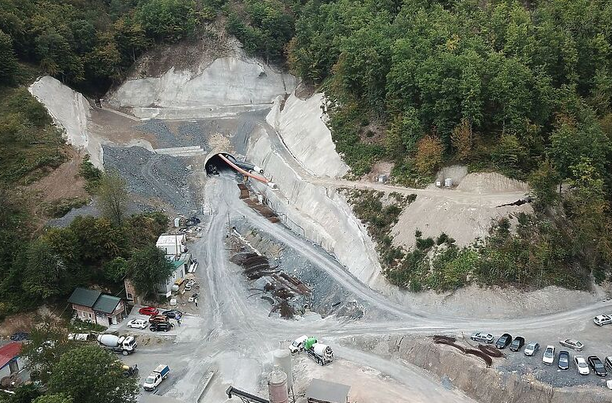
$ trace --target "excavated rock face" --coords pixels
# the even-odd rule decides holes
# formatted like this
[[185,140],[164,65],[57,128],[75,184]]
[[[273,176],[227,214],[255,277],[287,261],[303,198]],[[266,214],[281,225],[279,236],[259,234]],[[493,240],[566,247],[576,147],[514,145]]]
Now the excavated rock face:
[[[234,115],[238,113],[270,108],[275,97],[293,91],[297,84],[297,79],[293,76],[279,71],[257,59],[246,56],[242,50],[237,47],[225,51],[223,56],[212,58],[204,53],[198,58],[191,58],[188,64],[182,63],[180,67],[172,66],[158,76],[146,76],[129,79],[107,95],[107,100],[113,107],[130,109],[135,116],[143,118],[180,119],[198,118]],[[194,48],[201,44],[193,44]]]
[[89,128],[89,123],[91,106],[83,95],[73,90],[56,79],[49,76],[43,76],[34,82],[29,88],[30,93],[40,102],[44,105],[56,125],[64,129],[64,137],[68,143],[79,149],[84,149],[90,156],[90,160],[97,168],[102,169],[102,148],[99,139],[93,136]]
[[324,95],[320,93],[315,94],[309,98],[302,100],[293,93],[284,101],[280,96],[275,101],[274,105],[266,118],[267,122],[278,132],[287,148],[300,164],[309,171],[318,176],[340,177],[346,174],[349,169],[336,151],[329,128],[325,125],[324,102]]

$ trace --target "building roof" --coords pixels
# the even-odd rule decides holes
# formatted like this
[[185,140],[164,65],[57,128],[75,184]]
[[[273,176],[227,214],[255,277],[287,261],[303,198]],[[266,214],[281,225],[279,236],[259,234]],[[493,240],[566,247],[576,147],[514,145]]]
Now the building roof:
[[326,381],[318,379],[313,379],[308,387],[306,391],[306,397],[309,399],[314,399],[321,402],[336,403],[346,403],[350,386]]
[[99,295],[99,297],[93,307],[93,310],[109,314],[113,312],[119,303],[120,303],[121,299],[117,297],[105,294]]
[[12,342],[1,347],[0,348],[0,369],[4,368],[9,362],[19,355],[22,347],[22,344],[18,342]]
[[156,242],[156,246],[164,245],[173,246],[177,245],[178,242],[178,244],[182,244],[185,242],[186,238],[185,234],[161,234]]
[[92,290],[81,288],[76,288],[68,300],[69,303],[80,305],[92,308],[102,293],[100,291]]

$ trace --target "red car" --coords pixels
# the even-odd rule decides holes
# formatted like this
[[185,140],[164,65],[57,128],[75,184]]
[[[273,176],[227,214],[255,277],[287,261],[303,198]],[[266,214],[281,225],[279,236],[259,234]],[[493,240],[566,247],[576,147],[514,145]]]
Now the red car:
[[149,307],[143,307],[139,309],[139,314],[145,315],[154,316],[159,314],[159,310],[157,308],[148,306]]

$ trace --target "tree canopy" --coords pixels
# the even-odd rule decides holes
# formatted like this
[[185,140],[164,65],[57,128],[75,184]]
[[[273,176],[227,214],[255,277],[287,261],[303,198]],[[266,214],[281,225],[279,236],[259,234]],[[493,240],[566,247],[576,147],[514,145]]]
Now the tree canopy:
[[94,345],[90,345],[73,349],[63,354],[53,369],[48,386],[50,394],[63,394],[70,397],[77,402],[106,403],[125,403],[136,402],[137,395],[139,389],[135,378],[123,376],[122,363],[113,353]]

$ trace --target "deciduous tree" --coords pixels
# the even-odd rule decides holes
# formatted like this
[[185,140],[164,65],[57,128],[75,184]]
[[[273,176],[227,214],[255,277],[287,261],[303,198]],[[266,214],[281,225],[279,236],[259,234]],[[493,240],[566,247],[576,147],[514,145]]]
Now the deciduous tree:
[[159,286],[165,282],[172,274],[174,269],[171,263],[165,257],[164,251],[152,245],[134,252],[128,263],[128,277],[132,282],[138,293],[146,298],[150,298],[155,297]]
[[138,391],[137,379],[123,376],[122,363],[113,353],[94,345],[77,348],[63,354],[54,368],[49,383],[49,392],[53,394],[62,393],[71,397],[77,402],[100,403],[132,403],[136,402]]

